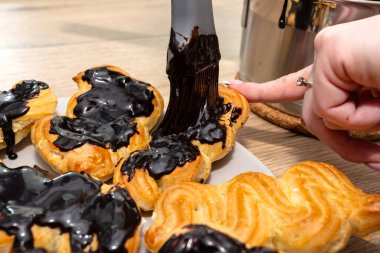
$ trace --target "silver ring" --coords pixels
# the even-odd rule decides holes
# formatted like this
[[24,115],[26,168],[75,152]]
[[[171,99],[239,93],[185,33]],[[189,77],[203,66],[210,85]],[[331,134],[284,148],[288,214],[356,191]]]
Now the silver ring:
[[299,77],[296,82],[296,85],[299,86],[303,86],[308,88],[312,88],[313,83],[311,81],[307,81],[305,78],[301,77]]

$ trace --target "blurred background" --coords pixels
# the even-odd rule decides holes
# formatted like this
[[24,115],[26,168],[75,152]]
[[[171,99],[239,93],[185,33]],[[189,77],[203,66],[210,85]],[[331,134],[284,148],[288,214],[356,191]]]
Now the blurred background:
[[[20,80],[33,78],[43,80],[52,85],[59,96],[69,96],[77,89],[71,78],[80,71],[101,64],[110,64],[118,66],[126,70],[135,76],[146,81],[159,86],[163,94],[168,94],[169,86],[165,72],[166,62],[166,52],[169,39],[171,0],[165,0],[28,0],[1,0],[0,5],[0,85],[2,89],[9,87]],[[241,15],[243,7],[243,0],[213,0],[215,22],[220,44],[222,59],[220,65],[220,80],[232,79],[238,71],[238,63],[241,34]]]

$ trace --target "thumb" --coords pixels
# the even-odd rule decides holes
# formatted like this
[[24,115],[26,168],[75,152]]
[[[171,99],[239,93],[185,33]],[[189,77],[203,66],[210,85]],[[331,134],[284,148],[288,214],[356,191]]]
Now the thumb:
[[259,84],[251,82],[243,82],[239,80],[234,80],[224,81],[223,83],[228,85],[228,87],[240,93],[247,98],[248,102],[278,102],[293,101],[302,99],[306,90],[305,87],[296,86],[297,79],[300,77],[304,77],[306,80],[310,80],[312,65],[307,67],[294,73],[287,75],[275,80]]

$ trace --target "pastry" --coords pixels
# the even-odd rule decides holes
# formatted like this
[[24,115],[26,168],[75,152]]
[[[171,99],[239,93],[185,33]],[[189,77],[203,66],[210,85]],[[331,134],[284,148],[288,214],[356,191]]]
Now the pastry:
[[59,173],[64,173],[69,171],[84,172],[100,180],[106,180],[112,177],[115,166],[122,157],[128,155],[133,151],[147,148],[150,138],[149,132],[154,126],[160,117],[163,110],[163,99],[157,90],[149,84],[134,79],[126,72],[114,66],[101,66],[79,73],[74,79],[78,85],[78,92],[73,95],[68,103],[66,117],[47,117],[37,122],[32,130],[32,141],[41,156]]
[[[249,107],[247,100],[241,95],[226,87],[218,84],[220,54],[218,40],[215,31],[205,33],[205,29],[197,25],[191,27],[193,17],[185,15],[180,17],[174,14],[173,18],[177,17],[178,24],[190,23],[180,28],[184,28],[186,33],[178,31],[172,26],[167,57],[167,72],[170,83],[170,98],[167,110],[163,119],[154,134],[148,150],[135,152],[121,160],[114,173],[114,183],[127,188],[142,210],[151,210],[161,191],[176,183],[186,181],[205,182],[209,176],[212,162],[222,158],[232,150],[237,130],[244,124],[248,117]],[[172,5],[172,10],[182,10],[182,13],[192,13],[184,11],[192,4],[187,5],[180,1],[174,1]],[[203,1],[201,6],[212,8],[211,1]],[[213,28],[213,22],[209,24],[208,28]],[[213,19],[211,14],[207,19]]]
[[47,84],[39,81],[31,80],[26,80],[18,83],[11,89],[8,91],[0,91],[0,149],[6,149],[9,159],[16,159],[17,157],[13,150],[14,146],[29,134],[32,124],[37,120],[46,116],[53,114],[55,110],[57,102],[57,98]]
[[113,252],[118,253],[123,252],[136,253],[139,249],[141,216],[135,203],[126,190],[113,186],[103,184],[89,177],[72,172],[65,174],[53,179],[48,179],[41,173],[29,167],[22,167],[11,169],[0,163],[0,201],[1,205],[0,214],[0,252],[5,253],[15,252],[22,253],[50,253]]
[[205,253],[203,252],[212,253],[277,253],[277,251],[262,247],[256,247],[248,248],[241,242],[224,233],[208,227],[204,225],[186,225],[178,231],[174,233],[158,252],[161,253]]
[[343,249],[352,234],[367,240],[375,239],[380,233],[380,195],[364,193],[353,185],[338,169],[329,164],[308,161],[294,165],[278,179],[258,173],[247,173],[239,175],[228,182],[221,185],[214,186],[188,182],[177,184],[165,190],[156,202],[153,216],[155,217],[152,226],[147,230],[145,238],[148,248],[153,252],[157,252],[176,230],[186,225],[193,224],[202,224],[223,232],[245,243],[246,247],[264,246],[288,253],[304,252],[313,253],[333,253]]
[[211,169],[211,163],[223,157],[231,151],[233,147],[237,130],[244,124],[248,117],[249,111],[249,107],[248,103],[244,97],[230,89],[220,85],[219,88],[219,98],[216,106],[213,110],[217,116],[213,118],[207,114],[195,125],[178,134],[164,135],[160,132],[160,126],[158,129],[151,142],[148,150],[135,152],[121,160],[115,171],[114,179],[114,183],[127,188],[137,203],[139,207],[145,210],[152,210],[155,202],[162,190],[176,183],[187,181],[204,182],[208,179]]

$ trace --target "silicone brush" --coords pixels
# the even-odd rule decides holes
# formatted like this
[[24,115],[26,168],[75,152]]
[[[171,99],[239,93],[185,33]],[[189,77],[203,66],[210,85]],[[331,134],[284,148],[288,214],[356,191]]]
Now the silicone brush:
[[166,69],[171,87],[169,104],[163,121],[158,129],[160,134],[164,135],[177,134],[196,124],[205,113],[210,114],[217,101],[218,93],[218,86],[219,64],[220,56],[219,45],[214,23],[212,1],[210,0],[172,0],[172,24],[169,44],[167,52],[167,67]]

